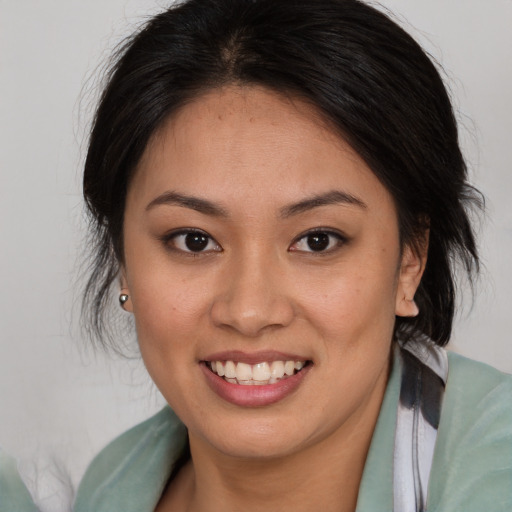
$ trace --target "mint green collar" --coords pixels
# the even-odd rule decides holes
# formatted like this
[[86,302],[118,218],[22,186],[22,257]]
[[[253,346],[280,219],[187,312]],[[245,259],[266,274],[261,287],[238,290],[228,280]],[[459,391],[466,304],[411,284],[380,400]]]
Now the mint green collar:
[[359,491],[356,512],[393,512],[393,471],[394,439],[396,423],[396,414],[400,389],[401,363],[396,350],[390,376],[367,458]]

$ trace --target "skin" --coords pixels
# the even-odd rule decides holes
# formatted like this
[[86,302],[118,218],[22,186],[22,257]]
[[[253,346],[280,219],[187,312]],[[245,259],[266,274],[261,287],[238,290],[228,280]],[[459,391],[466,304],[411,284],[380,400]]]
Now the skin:
[[[400,246],[396,209],[391,196],[363,161],[339,136],[326,126],[312,107],[261,88],[232,86],[207,93],[181,109],[152,137],[128,190],[124,227],[125,257],[123,265],[123,287],[130,297],[125,307],[134,313],[141,353],[149,373],[168,402],[189,429],[192,458],[166,490],[156,510],[232,511],[236,510],[354,511],[365,461],[388,378],[395,315],[412,316],[418,312],[412,300],[424,269],[425,257]],[[244,351],[277,350],[312,360],[312,366],[295,391],[277,403],[261,407],[240,407],[222,399],[208,387],[199,363],[213,353],[228,350]],[[182,237],[171,234],[184,228],[199,229],[211,237],[205,252],[189,253]],[[312,252],[304,234],[318,228],[330,235],[327,250]],[[222,213],[197,209],[196,203],[165,200],[169,192],[210,202]],[[289,207],[321,195],[325,204]],[[341,192],[355,201],[333,201],[332,191]]]

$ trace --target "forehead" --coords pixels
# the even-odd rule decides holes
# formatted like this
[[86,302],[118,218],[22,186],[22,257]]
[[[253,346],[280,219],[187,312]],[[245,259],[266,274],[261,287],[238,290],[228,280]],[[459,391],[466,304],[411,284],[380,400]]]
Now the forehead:
[[239,87],[233,86],[208,92],[183,107],[164,123],[149,143],[138,167],[131,189],[136,188],[138,194],[155,195],[171,189],[203,196],[215,201],[244,198],[248,200],[266,199],[277,204],[294,201],[306,195],[322,194],[331,189],[345,189],[355,195],[364,194],[370,201],[391,200],[388,193],[362,159],[325,121],[314,107],[300,100],[284,96],[260,87]]

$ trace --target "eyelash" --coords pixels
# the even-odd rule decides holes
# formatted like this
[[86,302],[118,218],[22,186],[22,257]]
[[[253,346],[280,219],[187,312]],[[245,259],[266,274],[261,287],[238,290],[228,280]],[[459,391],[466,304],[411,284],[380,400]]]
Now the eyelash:
[[[199,229],[187,228],[174,231],[163,236],[161,240],[168,249],[184,254],[188,256],[196,257],[202,254],[208,254],[212,252],[222,252],[222,249],[218,243],[207,233]],[[189,235],[194,235],[207,239],[207,244],[204,248],[208,250],[201,250],[195,251],[185,248],[176,247],[176,240],[181,236],[186,237]],[[215,244],[215,248],[211,249],[207,249],[211,243]]]
[[[197,257],[202,254],[209,254],[213,252],[223,252],[222,247],[207,233],[201,230],[192,228],[187,228],[172,232],[161,237],[161,240],[168,249],[184,254],[188,256]],[[316,228],[302,234],[295,239],[288,250],[292,252],[298,252],[314,254],[318,256],[324,255],[332,252],[348,242],[347,238],[340,233],[326,228]],[[177,247],[176,240],[181,236],[186,237],[190,235],[195,235],[199,237],[203,237],[206,241],[205,248],[195,251],[185,247]],[[320,245],[319,250],[316,251],[309,246],[309,250],[294,248],[303,240],[308,243],[307,239],[310,237],[315,237],[315,235],[321,239],[318,241]],[[328,237],[328,240],[321,240],[322,235]],[[328,245],[324,248],[321,246],[327,241]],[[215,248],[208,248],[210,244],[214,244]]]
[[[347,243],[347,238],[340,233],[326,228],[315,228],[297,237],[290,247],[290,251],[304,252],[317,255],[318,256],[329,254]],[[319,236],[323,235],[329,237],[328,246],[324,249],[316,251],[308,247],[312,250],[296,249],[292,248],[304,240],[306,244],[309,237]],[[332,242],[333,237],[336,241]]]

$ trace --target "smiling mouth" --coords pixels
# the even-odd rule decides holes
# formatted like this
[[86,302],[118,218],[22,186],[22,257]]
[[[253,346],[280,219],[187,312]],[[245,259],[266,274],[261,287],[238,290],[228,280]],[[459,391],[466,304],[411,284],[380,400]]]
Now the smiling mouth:
[[226,361],[204,361],[211,372],[222,378],[229,383],[241,385],[253,386],[273,384],[289,378],[303,370],[303,368],[313,363],[311,361],[289,360],[283,361],[261,362],[254,365],[228,360]]

